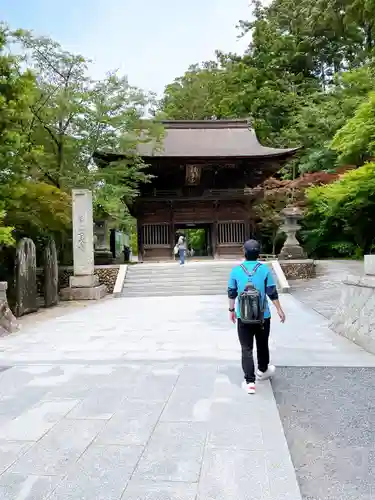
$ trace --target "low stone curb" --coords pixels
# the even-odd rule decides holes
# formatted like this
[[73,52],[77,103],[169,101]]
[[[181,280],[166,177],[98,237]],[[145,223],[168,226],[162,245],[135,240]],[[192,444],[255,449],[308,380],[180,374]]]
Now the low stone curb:
[[115,298],[121,297],[123,288],[127,273],[128,267],[128,266],[124,264],[125,265],[120,265],[113,291],[113,294]]

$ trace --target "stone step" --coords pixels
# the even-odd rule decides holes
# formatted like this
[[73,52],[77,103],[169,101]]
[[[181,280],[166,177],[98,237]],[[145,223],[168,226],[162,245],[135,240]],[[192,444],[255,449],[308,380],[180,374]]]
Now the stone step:
[[133,275],[127,276],[126,283],[147,283],[151,282],[170,283],[187,282],[185,281],[194,282],[201,282],[199,283],[223,281],[227,282],[231,273],[229,273],[218,275],[219,274],[204,275],[179,276],[171,275],[172,276],[164,275],[152,277],[150,276],[137,276]]
[[138,270],[128,269],[128,275],[147,276],[154,276],[163,275],[174,276],[195,275],[199,276],[204,275],[217,274],[221,275],[230,273],[233,267],[223,268],[219,268],[219,269],[211,267],[212,268],[195,268],[179,267],[176,269],[171,269],[149,270]]
[[199,287],[200,286],[207,286],[226,287],[229,279],[223,278],[221,279],[210,279],[202,280],[204,279],[186,280],[170,280],[166,279],[150,280],[130,280],[125,282],[124,286],[131,287],[157,286],[175,288],[180,286],[191,285]]
[[122,297],[152,297],[161,296],[165,297],[178,296],[189,296],[212,295],[222,295],[226,296],[226,294],[221,293],[215,290],[207,290],[201,289],[195,288],[197,289],[185,290],[177,290],[173,292],[169,290],[154,290],[150,293],[146,293],[143,291],[129,290],[128,293],[125,289],[122,294]]
[[230,274],[230,269],[226,272],[205,272],[197,273],[199,272],[173,273],[165,273],[151,274],[127,273],[127,279],[156,279],[160,278],[167,279],[198,279],[209,278],[210,276],[215,277],[224,277],[228,278]]
[[[196,262],[182,267],[177,263],[155,264],[146,264],[130,266],[129,265],[122,293],[123,297],[138,296],[163,296],[186,295],[226,295],[227,291],[227,285],[230,273],[234,266],[239,263],[233,262],[215,262]],[[271,264],[267,262],[276,281],[278,283],[277,277]]]
[[159,286],[149,285],[145,287],[139,286],[133,286],[127,287],[126,285],[123,289],[123,292],[130,291],[135,291],[139,292],[144,291],[147,295],[151,291],[155,290],[162,291],[166,291],[172,294],[177,291],[198,290],[196,291],[205,290],[221,292],[226,295],[226,287],[216,286],[214,285],[210,286],[188,285],[174,287],[164,286]]

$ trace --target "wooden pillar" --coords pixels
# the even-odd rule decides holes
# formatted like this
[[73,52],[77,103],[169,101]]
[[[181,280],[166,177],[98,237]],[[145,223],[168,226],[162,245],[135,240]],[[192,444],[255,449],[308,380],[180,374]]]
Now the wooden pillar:
[[175,223],[174,218],[173,203],[174,202],[170,201],[170,225],[169,229],[170,245],[170,255],[173,256],[174,254],[175,239]]
[[143,262],[143,256],[144,252],[143,243],[143,226],[142,222],[138,219],[137,222],[137,234],[138,254],[138,260],[139,262]]
[[218,202],[214,202],[214,221],[212,225],[212,251],[214,259],[219,257],[218,256]]
[[251,221],[249,218],[246,222],[245,220],[245,241],[252,238],[252,228]]
[[253,237],[252,218],[251,209],[251,205],[248,199],[245,203],[244,212],[245,233],[245,241],[252,238]]

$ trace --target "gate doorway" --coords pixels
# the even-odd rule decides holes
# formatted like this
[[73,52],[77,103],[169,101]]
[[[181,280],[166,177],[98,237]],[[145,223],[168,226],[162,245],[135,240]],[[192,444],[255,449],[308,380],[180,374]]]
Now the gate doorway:
[[193,257],[213,257],[212,242],[212,224],[185,224],[176,226],[176,230],[175,241],[177,243],[179,235],[183,234],[186,238],[187,247],[190,253],[193,249]]

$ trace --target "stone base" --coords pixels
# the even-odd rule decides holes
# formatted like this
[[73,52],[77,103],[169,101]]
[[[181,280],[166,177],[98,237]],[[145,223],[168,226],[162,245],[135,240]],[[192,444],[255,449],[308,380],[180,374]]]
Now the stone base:
[[315,277],[316,273],[314,260],[310,259],[306,259],[286,260],[278,259],[278,260],[287,280],[303,279],[307,279]]
[[330,326],[332,330],[354,342],[370,352],[375,354],[375,276],[348,276],[342,283],[342,289],[340,302],[331,320]]
[[297,260],[306,259],[306,255],[303,250],[303,248],[299,245],[287,245],[289,246],[284,245],[278,257],[280,261],[281,260]]
[[80,276],[75,276],[77,275],[70,276],[69,281],[69,287],[72,288],[90,288],[97,287],[99,284],[99,279],[97,275],[93,274],[92,275]]
[[94,261],[95,265],[109,265],[113,264],[114,260],[112,252],[108,250],[96,250],[94,253]]
[[60,290],[60,294],[61,300],[67,301],[74,300],[98,300],[102,298],[107,294],[107,290],[105,285],[99,285],[99,286],[83,288],[85,287],[77,287],[75,288],[71,287]]

